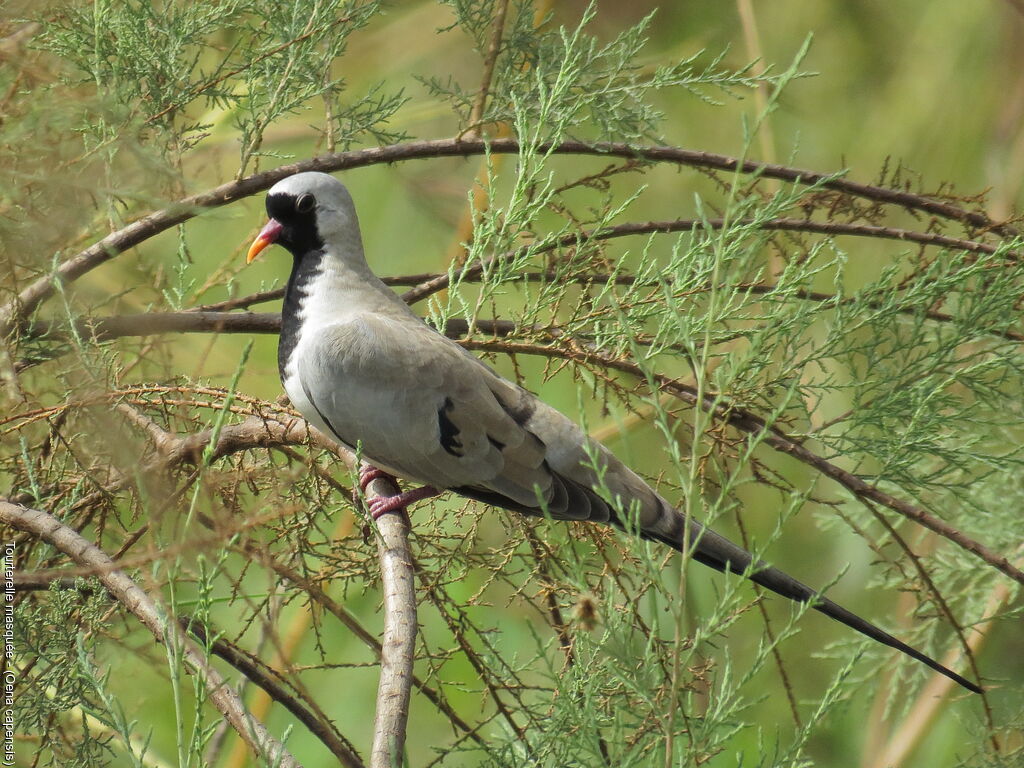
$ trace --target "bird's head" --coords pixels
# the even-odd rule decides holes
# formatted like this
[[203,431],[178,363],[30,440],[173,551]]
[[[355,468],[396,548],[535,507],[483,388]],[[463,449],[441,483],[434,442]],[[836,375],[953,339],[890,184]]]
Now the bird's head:
[[285,178],[270,189],[266,199],[266,209],[270,219],[247,251],[247,263],[251,263],[259,253],[271,244],[277,243],[288,249],[297,260],[306,254],[324,248],[327,242],[340,252],[348,251],[352,245],[361,253],[361,241],[355,208],[348,191],[342,183],[328,174],[317,172],[304,172]]

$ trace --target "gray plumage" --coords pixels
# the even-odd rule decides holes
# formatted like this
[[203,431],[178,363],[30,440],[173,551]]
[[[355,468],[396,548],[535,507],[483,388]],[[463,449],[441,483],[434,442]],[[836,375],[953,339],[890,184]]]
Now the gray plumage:
[[[365,261],[355,208],[344,185],[325,173],[301,173],[279,182],[268,192],[267,209],[272,219],[250,251],[250,259],[272,241],[287,247],[295,257],[284,304],[279,362],[282,381],[293,404],[317,427],[350,447],[360,444],[364,457],[381,469],[407,479],[523,513],[624,526],[615,509],[628,510],[643,536],[682,551],[687,534],[694,559],[718,570],[742,574],[778,594],[797,601],[812,601],[815,609],[884,644],[900,650],[975,692],[980,688],[781,571],[752,559],[748,552],[692,519],[688,520],[604,447],[593,441],[570,419],[503,377],[421,321],[398,296],[374,275]],[[608,504],[595,488],[603,486],[619,504]],[[592,466],[594,459],[603,468],[601,484]]]

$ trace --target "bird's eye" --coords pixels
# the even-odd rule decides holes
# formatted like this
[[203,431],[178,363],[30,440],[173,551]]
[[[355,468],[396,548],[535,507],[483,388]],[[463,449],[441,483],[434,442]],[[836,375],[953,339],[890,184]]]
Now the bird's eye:
[[295,204],[295,209],[297,213],[303,214],[311,212],[314,208],[316,204],[315,197],[311,194],[306,193],[298,197]]

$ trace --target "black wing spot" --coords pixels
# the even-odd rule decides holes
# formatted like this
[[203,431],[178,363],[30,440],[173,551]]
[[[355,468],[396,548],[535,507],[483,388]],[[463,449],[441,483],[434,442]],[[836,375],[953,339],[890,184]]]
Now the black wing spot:
[[450,398],[445,398],[444,405],[438,411],[438,418],[440,434],[440,442],[445,451],[454,456],[460,458],[464,455],[462,443],[458,438],[460,431],[448,417],[446,412],[452,410],[454,405]]
[[491,445],[495,447],[499,452],[504,450],[505,444],[489,435],[488,434],[487,438]]

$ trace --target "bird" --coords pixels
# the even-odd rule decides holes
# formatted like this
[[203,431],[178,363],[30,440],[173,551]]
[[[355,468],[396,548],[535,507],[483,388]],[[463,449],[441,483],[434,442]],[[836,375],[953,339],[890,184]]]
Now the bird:
[[783,597],[804,604],[870,638],[905,654],[977,694],[982,688],[779,569],[754,558],[750,552],[676,509],[644,480],[565,415],[496,371],[430,326],[373,273],[365,257],[355,205],[345,185],[329,173],[301,172],[284,178],[269,189],[265,202],[269,219],[247,251],[247,264],[271,244],[283,246],[293,258],[284,298],[278,352],[279,373],[287,396],[307,421],[348,448],[357,449],[370,466],[359,473],[362,486],[383,473],[420,484],[412,491],[374,499],[367,505],[374,519],[445,491],[519,513],[568,521],[589,521],[637,531],[641,537],[667,545],[720,572],[741,575]]

